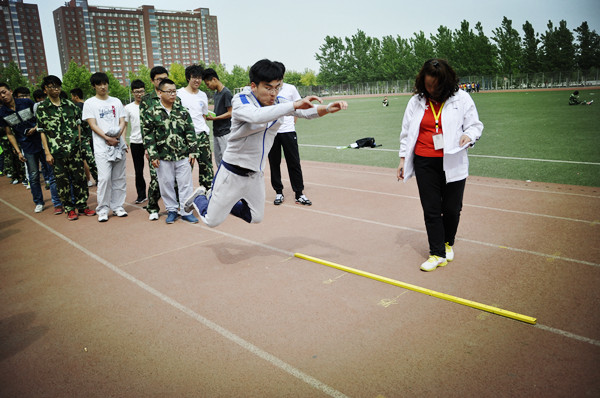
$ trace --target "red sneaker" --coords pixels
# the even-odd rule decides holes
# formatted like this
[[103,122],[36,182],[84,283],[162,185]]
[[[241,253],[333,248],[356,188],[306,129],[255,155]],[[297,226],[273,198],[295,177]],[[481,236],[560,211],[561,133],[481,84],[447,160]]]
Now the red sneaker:
[[78,216],[75,210],[70,210],[68,213],[67,217],[69,221],[73,221],[78,219]]
[[79,215],[91,216],[95,216],[96,214],[96,212],[95,211],[88,208],[84,208],[86,209],[79,209],[78,211]]
[[64,211],[63,207],[61,206],[56,206],[58,207],[54,207],[54,213],[55,215],[59,215],[63,213]]

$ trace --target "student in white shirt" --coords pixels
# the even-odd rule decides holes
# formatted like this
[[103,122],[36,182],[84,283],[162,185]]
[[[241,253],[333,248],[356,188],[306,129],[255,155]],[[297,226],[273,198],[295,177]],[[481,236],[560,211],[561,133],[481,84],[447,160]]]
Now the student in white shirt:
[[212,155],[210,145],[209,128],[206,122],[206,116],[208,112],[208,100],[207,95],[203,91],[199,90],[202,81],[203,68],[198,65],[191,65],[186,68],[185,73],[188,84],[186,87],[177,90],[177,95],[180,99],[183,106],[188,109],[192,119],[197,139],[197,146],[199,155],[197,159],[199,174],[199,185],[210,189],[213,178],[213,174]]
[[124,217],[128,215],[123,206],[126,196],[126,176],[125,172],[127,147],[123,134],[125,127],[124,109],[120,100],[108,95],[108,77],[105,73],[97,72],[90,77],[90,83],[96,92],[95,96],[86,100],[84,104],[82,119],[88,122],[93,132],[94,153],[98,171],[97,198],[98,204],[96,210],[99,222],[107,222],[110,209],[115,216]]
[[131,82],[131,88],[135,101],[125,106],[125,121],[130,124],[131,128],[130,133],[130,149],[135,171],[135,181],[137,196],[135,203],[139,204],[147,201],[146,188],[146,184],[143,173],[144,167],[144,148],[141,130],[139,108],[142,98],[145,94],[145,83],[138,79]]

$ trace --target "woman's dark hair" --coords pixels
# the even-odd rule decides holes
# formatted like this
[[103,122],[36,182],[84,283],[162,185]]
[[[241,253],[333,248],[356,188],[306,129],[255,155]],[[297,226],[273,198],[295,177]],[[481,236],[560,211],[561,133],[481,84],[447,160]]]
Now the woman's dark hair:
[[425,88],[425,76],[429,75],[437,79],[438,87],[438,94],[439,98],[430,98],[439,102],[443,102],[450,98],[454,93],[458,91],[458,78],[455,72],[449,64],[444,59],[435,59],[435,58],[426,61],[418,74],[416,78],[414,93],[415,94],[429,98],[430,95]]
[[263,59],[255,63],[250,69],[249,74],[250,81],[257,85],[261,82],[270,82],[274,80],[283,80],[284,72],[280,66],[276,63],[267,59]]

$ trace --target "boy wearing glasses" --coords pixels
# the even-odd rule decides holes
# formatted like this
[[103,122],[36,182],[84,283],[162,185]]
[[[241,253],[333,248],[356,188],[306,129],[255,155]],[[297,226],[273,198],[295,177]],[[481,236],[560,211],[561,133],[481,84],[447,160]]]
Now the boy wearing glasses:
[[211,227],[216,227],[224,221],[229,213],[241,218],[248,223],[261,223],[264,213],[265,197],[264,170],[269,153],[283,116],[295,116],[311,119],[348,108],[346,101],[337,101],[326,105],[313,106],[312,101],[323,102],[319,97],[311,96],[295,101],[288,101],[277,96],[282,86],[284,71],[278,63],[264,59],[252,65],[249,74],[251,84],[233,98],[232,124],[227,147],[207,198],[205,187],[200,187],[185,201],[185,210],[196,209],[204,223]]
[[[157,104],[160,103],[158,86],[163,80],[168,78],[168,73],[167,69],[161,66],[155,66],[150,71],[150,78],[155,89],[143,97],[139,106],[140,120],[142,135],[144,134],[144,128],[148,114],[148,109]],[[150,175],[150,182],[148,188],[148,202],[146,209],[149,214],[149,221],[158,221],[160,208],[158,202],[161,196],[157,175],[155,170],[151,163],[149,163]],[[149,157],[147,153],[145,157]]]
[[146,190],[146,185],[143,173],[144,165],[144,149],[140,124],[140,113],[139,109],[142,98],[145,94],[145,83],[138,79],[131,82],[131,88],[135,101],[125,106],[125,112],[126,122],[130,124],[131,128],[130,135],[130,149],[135,171],[135,181],[137,196],[135,203],[139,204],[147,201]]
[[177,90],[177,94],[183,106],[188,109],[194,125],[198,146],[198,156],[196,160],[198,165],[199,175],[199,185],[204,186],[210,186],[213,178],[213,173],[212,156],[210,147],[209,128],[206,122],[206,116],[208,113],[208,99],[206,94],[199,89],[202,82],[203,67],[197,65],[190,65],[185,70],[185,74],[188,85]]
[[[184,210],[183,200],[191,195],[193,190],[192,167],[197,156],[197,141],[193,123],[189,112],[177,98],[176,84],[168,79],[163,79],[158,86],[159,102],[155,103],[148,108],[143,126],[143,139],[152,166],[156,169],[161,195],[168,213],[166,224],[173,224],[178,217],[178,209],[183,220],[192,223],[197,223],[198,219],[188,210]],[[178,203],[175,187],[175,181],[178,187],[178,192],[181,203]]]
[[89,194],[80,144],[81,132],[81,109],[71,101],[60,97],[62,82],[58,77],[51,75],[44,78],[41,86],[48,96],[37,108],[38,129],[41,133],[41,138],[45,153],[45,158],[48,163],[54,166],[54,173],[56,180],[56,188],[65,210],[69,221],[77,220],[79,215],[93,216],[97,213],[87,207],[87,202]]
[[90,82],[97,95],[86,100],[84,104],[82,119],[88,122],[93,132],[94,153],[98,172],[97,197],[98,204],[96,209],[99,223],[108,221],[109,209],[118,217],[126,217],[128,214],[123,207],[126,197],[126,176],[125,172],[127,147],[123,135],[125,128],[125,118],[123,105],[119,99],[109,96],[108,89],[109,82],[107,74],[100,72],[96,72],[90,76]]

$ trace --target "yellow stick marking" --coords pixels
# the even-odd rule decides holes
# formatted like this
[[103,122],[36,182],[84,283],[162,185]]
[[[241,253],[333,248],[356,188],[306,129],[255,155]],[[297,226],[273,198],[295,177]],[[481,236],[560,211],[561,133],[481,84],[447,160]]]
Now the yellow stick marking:
[[400,287],[417,292],[477,309],[531,324],[536,324],[536,318],[501,309],[473,301],[442,293],[421,287],[363,271],[324,260],[299,253],[293,255],[298,258],[317,263],[378,281]]

